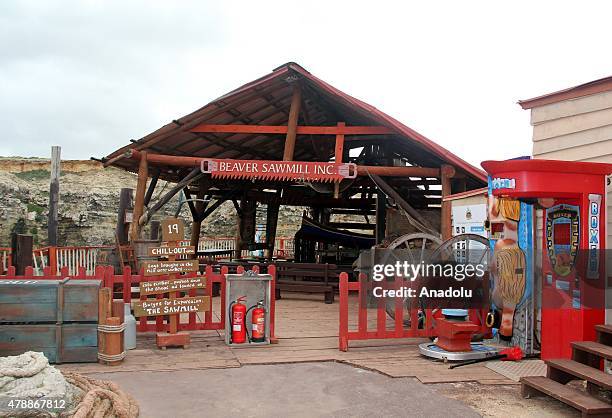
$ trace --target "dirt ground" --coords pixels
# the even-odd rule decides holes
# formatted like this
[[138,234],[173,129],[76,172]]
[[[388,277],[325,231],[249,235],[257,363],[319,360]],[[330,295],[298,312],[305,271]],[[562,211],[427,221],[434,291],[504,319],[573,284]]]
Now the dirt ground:
[[520,385],[483,385],[473,382],[460,382],[456,383],[433,384],[428,387],[447,397],[458,400],[468,405],[484,417],[499,418],[539,418],[580,417],[581,415],[578,411],[549,397],[542,397],[525,399],[520,396]]

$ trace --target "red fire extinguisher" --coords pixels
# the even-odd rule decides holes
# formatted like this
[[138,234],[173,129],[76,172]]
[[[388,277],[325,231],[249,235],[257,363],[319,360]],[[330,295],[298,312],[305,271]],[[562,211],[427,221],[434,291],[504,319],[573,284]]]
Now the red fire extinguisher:
[[265,309],[263,301],[259,301],[255,307],[253,307],[252,316],[252,329],[251,342],[265,342]]
[[241,303],[246,299],[246,296],[241,296],[234,302],[230,305],[232,331],[231,329],[231,343],[237,344],[241,344],[246,342],[246,313],[247,309],[245,304]]

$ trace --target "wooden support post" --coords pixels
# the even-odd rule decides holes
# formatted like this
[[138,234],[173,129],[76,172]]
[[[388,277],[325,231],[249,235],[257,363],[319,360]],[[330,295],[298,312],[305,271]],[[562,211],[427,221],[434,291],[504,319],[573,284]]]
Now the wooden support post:
[[197,252],[201,231],[201,226],[203,219],[200,219],[200,216],[203,212],[205,208],[205,203],[202,201],[205,197],[206,192],[208,188],[206,182],[200,181],[199,187],[196,196],[197,200],[195,204],[195,210],[196,216],[193,216],[193,220],[191,234],[191,240],[190,245],[195,247],[195,253],[193,258],[197,259]]
[[386,232],[386,195],[381,191],[377,191],[376,208],[376,243],[379,244],[384,240]]
[[159,239],[160,221],[155,220],[150,222],[150,240],[155,241],[159,241]]
[[278,218],[280,203],[274,201],[267,204],[266,223],[266,249],[264,253],[264,257],[270,260],[272,260],[274,253],[276,234],[277,230]]
[[129,223],[126,218],[127,212],[132,209],[133,205],[133,189],[127,188],[122,188],[120,192],[119,206],[117,218],[116,232],[118,238],[119,244],[124,245],[128,243],[128,235]]
[[148,176],[147,151],[142,151],[139,166],[136,193],[133,212],[133,220],[131,224],[130,235],[130,241],[133,242],[139,239],[140,233],[140,225],[139,220],[144,211],[144,201]]
[[296,138],[297,134],[297,128],[301,103],[301,88],[296,82],[293,87],[293,93],[289,112],[287,132],[286,137],[283,158],[284,161],[292,161],[294,156]]
[[[344,140],[344,134],[338,134],[336,135],[335,144],[335,162],[343,162]],[[339,127],[337,128],[342,128],[345,126],[345,122],[338,122],[337,126]]]
[[444,201],[444,198],[452,193],[451,186],[451,179],[455,174],[455,167],[448,165],[443,165],[441,168],[442,201],[441,208],[441,232],[443,240],[449,240],[452,236],[451,213],[451,201]]
[[13,233],[11,237],[11,243],[12,263],[15,268],[16,275],[24,275],[26,267],[32,266],[33,256],[33,237],[30,235],[17,234]]
[[254,243],[255,236],[256,206],[257,202],[255,200],[246,198],[246,194],[240,202],[240,208],[238,228],[237,239],[235,250],[235,258],[241,258],[241,250],[248,248],[248,244]]
[[59,195],[60,161],[61,148],[58,146],[52,146],[51,157],[49,202],[48,225],[48,246],[57,246],[58,240],[58,217]]

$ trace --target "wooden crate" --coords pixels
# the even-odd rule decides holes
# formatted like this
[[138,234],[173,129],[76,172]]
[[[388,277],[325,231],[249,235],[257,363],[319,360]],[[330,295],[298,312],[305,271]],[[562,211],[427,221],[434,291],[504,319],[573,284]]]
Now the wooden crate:
[[52,324],[30,324],[0,325],[0,356],[18,355],[28,351],[44,352],[50,363],[96,362],[98,349],[97,330],[97,324],[70,323],[58,325]]
[[98,292],[101,281],[95,280],[0,280],[0,323],[23,323],[94,322],[98,322]]
[[97,330],[98,320],[98,297],[101,281],[97,280],[33,280],[0,280],[0,356],[15,355],[28,351],[42,351],[51,363],[82,362],[97,362],[98,340]]

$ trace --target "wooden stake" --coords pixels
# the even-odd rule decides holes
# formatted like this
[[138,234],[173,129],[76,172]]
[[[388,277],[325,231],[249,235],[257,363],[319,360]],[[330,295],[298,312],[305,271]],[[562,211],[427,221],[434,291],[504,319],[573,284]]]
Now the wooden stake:
[[292,101],[290,107],[285,145],[283,157],[283,161],[292,161],[294,156],[295,144],[297,132],[297,128],[301,103],[301,89],[299,84],[295,83],[293,89]]
[[139,239],[140,233],[140,227],[139,220],[144,211],[144,201],[148,176],[148,165],[146,151],[142,151],[140,157],[138,176],[135,200],[133,213],[133,217],[130,229],[130,241],[133,242]]
[[116,232],[118,239],[120,245],[124,245],[128,243],[128,234],[129,224],[126,220],[126,212],[132,208],[133,196],[133,189],[127,188],[122,188],[120,192],[119,206],[117,218]]
[[48,246],[57,246],[58,238],[58,216],[59,194],[60,162],[60,158],[61,148],[58,146],[52,146],[51,155],[51,164],[50,183],[49,202],[48,225]]
[[30,235],[17,234],[13,233],[11,237],[11,242],[12,262],[15,269],[16,275],[24,275],[26,267],[32,266],[33,262],[33,237]]
[[441,207],[441,232],[443,240],[449,240],[452,236],[451,211],[451,201],[444,201],[444,198],[452,193],[451,186],[451,179],[455,174],[455,167],[448,165],[443,165],[441,168],[442,202]]

